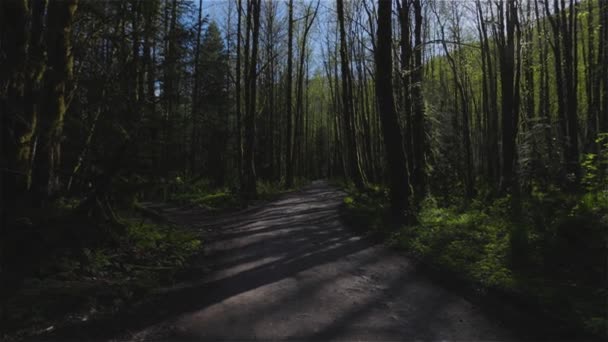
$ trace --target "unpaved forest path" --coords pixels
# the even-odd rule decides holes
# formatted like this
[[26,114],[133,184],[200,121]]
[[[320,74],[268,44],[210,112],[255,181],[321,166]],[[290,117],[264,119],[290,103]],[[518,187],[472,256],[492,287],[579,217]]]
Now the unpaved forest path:
[[278,200],[239,212],[209,220],[205,214],[194,209],[177,209],[164,211],[176,222],[211,233],[202,262],[210,268],[210,272],[200,279],[170,289],[158,299],[151,301],[125,316],[97,326],[84,327],[77,336],[115,337],[116,331],[121,331],[121,340],[249,340],[253,339],[342,340],[513,340],[515,334],[471,302],[437,284],[416,270],[415,263],[406,257],[357,235],[340,221],[339,210],[344,193],[321,181],[316,182],[300,191],[284,195]]
[[[363,340],[504,340],[513,338],[510,333],[466,300],[444,289],[418,273],[409,259],[356,235],[340,221],[338,209],[345,194],[321,182],[316,182],[301,191],[286,195],[277,201],[210,223],[221,230],[210,242],[206,254],[213,271],[201,284],[188,290],[189,307],[177,317],[135,333],[132,339],[187,339],[238,340],[242,339]],[[197,222],[195,213],[176,213],[172,217],[177,221],[198,228],[208,227],[210,222]]]

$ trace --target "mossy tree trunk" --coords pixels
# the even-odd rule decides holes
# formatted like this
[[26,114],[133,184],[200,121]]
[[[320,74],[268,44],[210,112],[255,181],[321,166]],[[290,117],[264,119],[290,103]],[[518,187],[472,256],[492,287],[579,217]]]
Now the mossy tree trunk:
[[39,204],[43,204],[59,190],[59,172],[61,157],[61,142],[63,135],[64,118],[68,107],[68,87],[73,74],[73,60],[71,40],[72,25],[75,13],[78,6],[78,0],[50,0],[48,6],[46,32],[47,67],[45,73],[45,79],[43,101],[43,110],[37,122],[38,141],[33,180],[33,186],[36,193],[36,199]]

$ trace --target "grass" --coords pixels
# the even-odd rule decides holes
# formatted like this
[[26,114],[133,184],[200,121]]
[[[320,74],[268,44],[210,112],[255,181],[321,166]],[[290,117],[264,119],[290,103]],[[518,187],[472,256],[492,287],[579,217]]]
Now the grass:
[[570,195],[533,191],[531,197],[523,201],[522,215],[514,221],[511,211],[509,198],[497,199],[489,203],[479,200],[474,201],[467,206],[459,205],[440,207],[433,198],[428,198],[422,203],[417,225],[390,229],[386,216],[388,201],[387,191],[379,187],[373,187],[360,193],[349,188],[349,195],[344,198],[346,220],[371,234],[382,236],[388,244],[436,267],[459,275],[466,281],[482,289],[495,290],[532,301],[545,313],[574,325],[580,329],[598,336],[608,337],[607,307],[608,293],[605,288],[608,233],[608,193],[600,191],[590,192],[583,195]]

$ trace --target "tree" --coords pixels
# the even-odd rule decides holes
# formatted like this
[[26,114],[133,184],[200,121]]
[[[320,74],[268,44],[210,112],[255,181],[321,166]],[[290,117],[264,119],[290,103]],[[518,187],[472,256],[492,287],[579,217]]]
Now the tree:
[[286,141],[286,187],[290,189],[293,185],[293,156],[292,127],[292,97],[293,89],[292,91],[293,77],[293,0],[289,0],[288,33],[288,55],[287,59],[286,94]]
[[195,174],[196,162],[197,119],[199,113],[199,109],[198,102],[200,79],[199,75],[200,71],[199,66],[201,38],[203,20],[202,13],[202,0],[199,0],[195,46],[194,51],[194,68],[193,81],[191,105],[191,121],[192,129],[191,136],[190,159],[190,170],[191,174]]
[[226,114],[228,106],[228,90],[225,85],[228,73],[227,55],[222,36],[216,23],[212,21],[209,25],[201,43],[201,52],[199,70],[206,70],[199,76],[202,87],[197,95],[199,110],[204,113],[203,122],[206,133],[206,139],[202,137],[203,144],[206,148],[208,157],[204,164],[207,169],[203,174],[209,176],[215,186],[225,185],[226,165],[225,159],[228,133],[228,119]]
[[242,163],[243,157],[242,134],[242,118],[241,89],[241,77],[242,71],[241,62],[242,28],[242,0],[238,0],[237,11],[237,33],[236,60],[236,78],[235,83],[236,111],[236,133],[237,167],[238,181],[239,185],[243,185],[243,167]]
[[37,122],[37,127],[39,146],[36,158],[36,166],[34,170],[33,186],[37,194],[37,199],[42,203],[59,190],[59,182],[58,173],[61,160],[61,143],[65,116],[69,102],[69,82],[73,75],[73,58],[71,40],[71,34],[72,24],[79,0],[50,0],[48,7],[46,40],[48,64],[45,73],[45,91],[43,103],[44,111]]
[[409,178],[406,159],[402,146],[403,142],[394,101],[392,77],[392,53],[391,49],[392,41],[391,0],[378,0],[378,15],[377,38],[375,55],[376,69],[376,95],[382,128],[390,178],[390,189],[391,211],[394,218],[402,220],[408,215],[410,190]]
[[337,9],[340,37],[340,52],[341,68],[342,90],[342,109],[346,130],[345,134],[348,140],[348,167],[350,174],[357,188],[363,189],[366,183],[365,176],[361,167],[358,151],[358,145],[356,137],[356,127],[353,116],[353,106],[352,81],[349,63],[347,41],[344,16],[344,0],[337,0]]
[[414,52],[412,78],[412,102],[413,106],[412,127],[413,153],[412,157],[413,161],[412,180],[416,198],[418,203],[426,194],[427,181],[426,178],[426,167],[425,152],[427,148],[425,122],[425,103],[423,89],[423,63],[422,56],[423,50],[422,31],[423,17],[421,0],[413,0],[415,24],[414,29]]
[[504,193],[513,186],[517,186],[514,182],[516,160],[516,138],[519,119],[520,97],[519,91],[520,71],[516,48],[517,40],[519,36],[519,26],[517,6],[515,0],[510,0],[506,2],[506,9],[503,2],[497,3],[498,21],[498,30],[495,35],[496,43],[498,50],[501,86],[502,138],[502,151],[503,161],[502,166],[501,189]]
[[251,20],[252,22],[251,53],[248,57],[248,68],[245,80],[245,99],[246,113],[244,123],[245,140],[243,162],[243,183],[242,192],[245,199],[255,199],[257,196],[255,163],[255,146],[256,140],[255,133],[256,129],[255,124],[255,119],[257,108],[256,97],[257,99],[257,71],[258,51],[260,23],[261,0],[250,0],[248,15],[248,27]]

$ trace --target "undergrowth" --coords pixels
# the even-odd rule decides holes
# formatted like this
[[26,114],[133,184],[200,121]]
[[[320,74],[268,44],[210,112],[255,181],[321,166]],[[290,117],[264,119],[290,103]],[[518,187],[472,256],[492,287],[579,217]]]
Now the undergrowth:
[[349,188],[349,195],[344,198],[346,221],[358,227],[364,227],[368,233],[382,235],[390,245],[406,252],[428,263],[462,276],[465,280],[483,289],[495,289],[535,301],[546,313],[575,325],[588,332],[602,336],[608,336],[607,313],[608,292],[605,287],[608,232],[608,192],[596,189],[581,195],[566,194],[558,191],[543,192],[535,188],[529,197],[522,200],[522,216],[514,220],[512,216],[511,199],[507,197],[490,201],[475,200],[466,205],[440,206],[434,198],[428,197],[421,205],[417,225],[391,229],[387,219],[388,195],[386,189],[376,186],[359,192]]
[[[215,187],[206,180],[200,180],[196,182],[188,184],[183,183],[178,186],[169,197],[169,200],[184,205],[193,205],[212,212],[224,211],[244,206],[239,196],[238,189],[234,187]],[[279,182],[258,181],[257,186],[258,200],[270,200],[281,194],[294,189],[284,189]]]
[[201,243],[200,237],[189,231],[176,227],[153,223],[133,214],[123,216],[121,234],[118,240],[105,238],[107,231],[114,229],[104,222],[86,221],[82,217],[74,218],[69,215],[74,205],[69,201],[59,200],[45,211],[37,211],[30,217],[24,217],[19,221],[20,227],[10,230],[16,232],[12,239],[14,243],[11,249],[6,251],[2,285],[2,329],[0,337],[5,338],[31,335],[41,330],[51,330],[58,324],[86,320],[96,313],[115,311],[141,298],[160,286],[173,283],[188,266],[188,261],[200,251]]

